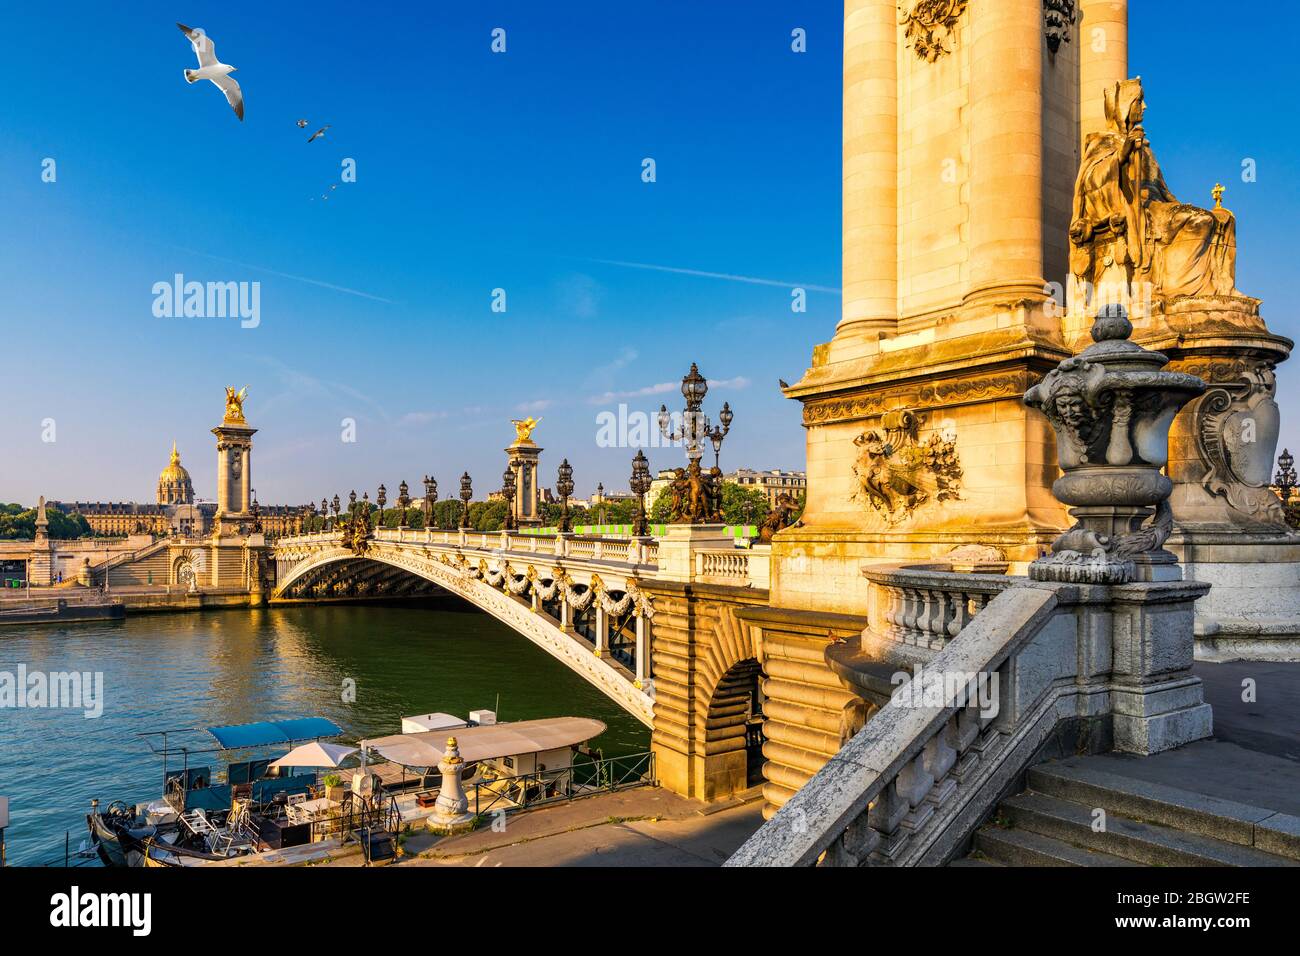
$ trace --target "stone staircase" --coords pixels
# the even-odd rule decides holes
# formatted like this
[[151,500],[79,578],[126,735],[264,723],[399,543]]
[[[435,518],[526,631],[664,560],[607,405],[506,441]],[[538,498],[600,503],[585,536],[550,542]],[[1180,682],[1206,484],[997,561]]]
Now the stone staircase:
[[[1027,772],[1027,789],[1002,801],[991,819],[975,832],[970,854],[950,866],[1300,866],[1300,817],[1284,811],[1294,809],[1294,792],[1284,792],[1297,768],[1292,761],[1280,761],[1277,767],[1266,766],[1272,758],[1255,754],[1255,771],[1273,779],[1278,790],[1270,795],[1266,786],[1251,795],[1273,806],[1256,806],[1215,795],[1214,774],[1208,767],[1204,787],[1195,774],[1180,773],[1177,779],[1194,791],[1159,781],[1161,766],[1150,759],[1105,754],[1056,760],[1033,767]],[[1200,747],[1206,762],[1217,758],[1214,742],[1202,742],[1185,749]],[[1104,828],[1093,829],[1098,809],[1105,810]]]

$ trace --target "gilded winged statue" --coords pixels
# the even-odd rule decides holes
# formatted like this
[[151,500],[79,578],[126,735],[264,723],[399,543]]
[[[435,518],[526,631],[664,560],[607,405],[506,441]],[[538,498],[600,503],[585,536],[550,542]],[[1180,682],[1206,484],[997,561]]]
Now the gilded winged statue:
[[226,397],[224,422],[244,423],[243,406],[248,390],[248,385],[236,392],[233,387],[225,387]]
[[521,443],[530,440],[531,434],[541,420],[531,417],[521,420],[511,420],[517,432],[517,442]]

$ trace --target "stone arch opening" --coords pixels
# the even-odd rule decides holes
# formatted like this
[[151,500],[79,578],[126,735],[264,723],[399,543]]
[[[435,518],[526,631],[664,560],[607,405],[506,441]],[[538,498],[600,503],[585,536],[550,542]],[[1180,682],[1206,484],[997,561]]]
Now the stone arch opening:
[[758,659],[748,658],[733,665],[721,676],[710,699],[706,717],[706,777],[714,793],[732,793],[760,785],[763,781],[763,719],[762,669]]

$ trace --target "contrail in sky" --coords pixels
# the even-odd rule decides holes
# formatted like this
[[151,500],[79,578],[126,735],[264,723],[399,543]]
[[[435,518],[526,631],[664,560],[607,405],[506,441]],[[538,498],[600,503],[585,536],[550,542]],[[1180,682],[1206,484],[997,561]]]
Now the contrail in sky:
[[789,282],[771,279],[644,263],[617,260],[595,259],[585,259],[589,262],[631,268],[726,280],[751,284],[789,288],[797,287],[813,291],[837,294],[841,294],[843,289],[796,282]]
[[362,291],[329,283],[319,280],[282,272],[265,267],[250,264],[189,248],[177,246],[176,248],[189,253],[224,262],[241,267],[340,292],[387,304],[396,305],[395,301]]

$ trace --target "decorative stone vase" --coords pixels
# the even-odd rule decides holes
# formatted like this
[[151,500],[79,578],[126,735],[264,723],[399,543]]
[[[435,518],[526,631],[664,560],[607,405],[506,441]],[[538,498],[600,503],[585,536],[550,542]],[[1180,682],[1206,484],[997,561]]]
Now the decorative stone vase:
[[1032,579],[1078,583],[1119,584],[1135,580],[1177,580],[1180,576],[1175,557],[1162,547],[1174,527],[1168,500],[1174,485],[1160,470],[1167,464],[1169,431],[1177,412],[1207,388],[1201,379],[1185,373],[1163,371],[1168,357],[1128,341],[1133,329],[1123,305],[1107,305],[1097,315],[1091,334],[1095,344],[1062,363],[1024,395],[1025,404],[1044,413],[1056,433],[1059,463],[1064,474],[1053,483],[1053,494],[1067,505],[1078,523],[1054,541],[1051,554],[1030,564],[1029,572]]

